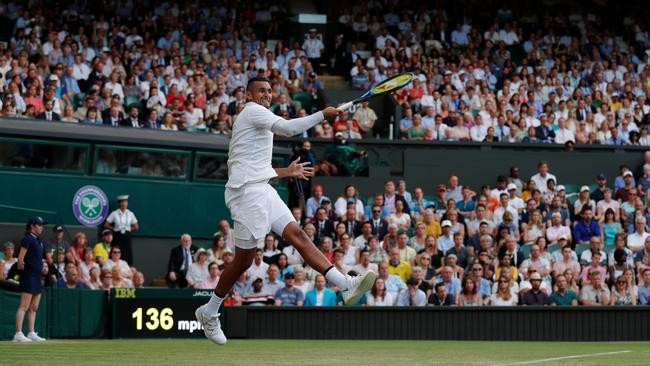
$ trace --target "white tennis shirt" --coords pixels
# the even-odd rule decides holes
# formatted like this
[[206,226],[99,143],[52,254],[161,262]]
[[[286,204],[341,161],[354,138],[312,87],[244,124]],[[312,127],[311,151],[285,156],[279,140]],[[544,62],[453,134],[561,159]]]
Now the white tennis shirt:
[[251,183],[265,182],[277,176],[276,172],[272,167],[273,138],[274,134],[270,131],[273,124],[282,119],[263,106],[253,102],[248,102],[234,123],[229,147],[228,160],[228,177],[227,188],[238,188]]

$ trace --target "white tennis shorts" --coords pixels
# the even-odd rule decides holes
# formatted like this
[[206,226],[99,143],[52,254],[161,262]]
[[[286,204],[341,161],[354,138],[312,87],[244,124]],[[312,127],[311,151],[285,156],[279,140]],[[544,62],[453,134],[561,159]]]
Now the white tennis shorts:
[[234,222],[234,242],[237,247],[244,249],[251,249],[263,246],[265,235],[271,231],[281,236],[286,225],[295,220],[289,209],[273,187],[267,183],[244,184],[241,188],[225,188],[225,201]]

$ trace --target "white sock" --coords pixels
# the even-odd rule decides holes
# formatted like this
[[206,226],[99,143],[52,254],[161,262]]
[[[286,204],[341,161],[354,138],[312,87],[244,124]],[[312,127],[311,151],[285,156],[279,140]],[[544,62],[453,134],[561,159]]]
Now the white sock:
[[205,310],[206,314],[210,316],[216,316],[222,303],[224,299],[218,296],[213,292],[210,299],[206,305]]
[[341,290],[348,290],[348,277],[340,272],[338,269],[333,266],[326,271],[325,276],[327,280],[331,282]]

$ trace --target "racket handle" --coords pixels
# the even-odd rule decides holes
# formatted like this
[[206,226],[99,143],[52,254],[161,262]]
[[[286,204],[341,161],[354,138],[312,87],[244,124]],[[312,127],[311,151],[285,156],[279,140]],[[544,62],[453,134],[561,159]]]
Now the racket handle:
[[337,110],[342,112],[345,111],[351,107],[354,103],[355,102],[352,101],[345,103],[335,108],[337,109]]

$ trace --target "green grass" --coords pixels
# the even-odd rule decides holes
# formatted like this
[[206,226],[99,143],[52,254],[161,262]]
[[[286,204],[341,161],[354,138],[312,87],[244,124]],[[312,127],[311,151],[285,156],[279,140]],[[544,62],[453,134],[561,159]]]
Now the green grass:
[[16,344],[9,342],[0,342],[0,365],[109,365],[118,366],[171,365],[178,366],[201,365],[336,365],[373,365],[409,366],[416,365],[502,365],[551,358],[609,352],[630,351],[625,353],[549,361],[529,364],[538,365],[650,365],[650,342],[592,343],[545,342],[472,342],[450,341],[326,341],[304,340],[230,340],[226,346],[216,346],[205,340],[139,340],[51,340],[44,344]]

